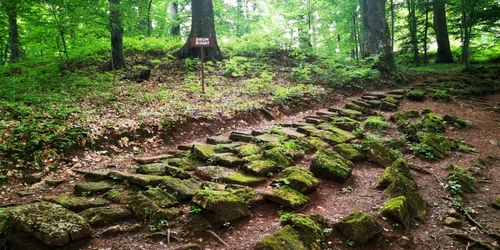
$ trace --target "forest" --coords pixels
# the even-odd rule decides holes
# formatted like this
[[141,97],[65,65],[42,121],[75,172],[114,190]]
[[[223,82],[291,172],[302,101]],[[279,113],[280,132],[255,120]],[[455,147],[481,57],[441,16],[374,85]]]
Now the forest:
[[[49,249],[53,247],[136,249],[235,249],[498,249],[500,242],[500,177],[500,33],[500,0],[187,0],[169,1],[147,0],[0,0],[0,249]],[[202,48],[193,44],[197,37],[208,43]],[[65,228],[59,228],[61,220],[68,222]]]

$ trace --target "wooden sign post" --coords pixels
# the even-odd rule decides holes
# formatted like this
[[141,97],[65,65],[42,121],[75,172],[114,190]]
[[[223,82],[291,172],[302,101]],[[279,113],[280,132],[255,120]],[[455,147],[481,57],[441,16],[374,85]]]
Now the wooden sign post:
[[201,58],[200,56],[201,64],[201,73],[202,89],[202,93],[205,93],[204,71],[204,48],[207,47],[215,47],[215,43],[213,37],[192,37],[190,40],[190,44],[191,48],[194,48],[199,47],[201,50]]

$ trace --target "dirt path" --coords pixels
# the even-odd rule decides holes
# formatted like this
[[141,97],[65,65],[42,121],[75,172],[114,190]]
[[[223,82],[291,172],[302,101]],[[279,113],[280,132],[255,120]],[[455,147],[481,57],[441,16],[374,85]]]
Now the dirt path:
[[[421,115],[427,108],[440,116],[453,115],[471,122],[471,127],[459,129],[448,125],[443,135],[447,138],[462,140],[476,149],[478,153],[451,152],[442,160],[430,160],[414,155],[409,144],[399,150],[410,167],[420,195],[428,205],[425,221],[413,220],[410,230],[406,231],[397,223],[381,216],[380,210],[387,198],[382,189],[375,188],[378,179],[385,169],[370,161],[357,161],[350,177],[343,183],[322,178],[321,184],[316,191],[308,195],[310,201],[307,205],[293,209],[262,198],[261,194],[274,190],[275,186],[271,184],[273,177],[267,176],[266,181],[252,187],[258,192],[257,201],[250,205],[250,215],[242,219],[228,222],[220,229],[210,229],[231,247],[226,247],[210,233],[204,232],[191,236],[182,235],[180,230],[193,204],[189,202],[183,202],[177,207],[184,214],[155,231],[147,229],[152,223],[134,219],[116,222],[102,227],[95,227],[90,241],[80,249],[253,249],[257,243],[281,228],[280,215],[288,213],[319,214],[326,218],[331,226],[353,211],[358,210],[366,212],[382,226],[384,232],[364,245],[353,245],[351,241],[335,230],[321,245],[321,249],[467,249],[467,241],[459,241],[447,235],[458,232],[488,242],[497,247],[499,242],[481,232],[489,229],[496,233],[500,232],[500,211],[491,205],[493,198],[500,196],[500,116],[498,109],[500,98],[499,94],[480,97],[454,99],[450,102],[438,102],[432,98],[434,92],[429,92],[424,101],[411,100],[408,96],[398,103],[399,111],[416,110]],[[60,171],[46,180],[64,180],[63,184],[53,187],[42,182],[22,187],[10,187],[2,192],[4,206],[28,203],[64,193],[72,193],[75,183],[84,182],[81,171],[113,171],[133,173],[138,169],[130,155],[117,156],[114,160],[106,152],[82,156],[88,162],[95,162],[95,165],[78,165],[80,158],[75,160],[76,166]],[[453,228],[442,225],[454,206],[453,196],[443,186],[450,171],[450,164],[470,168],[477,181],[475,193],[465,193],[461,204],[468,209],[472,216],[483,228],[473,225],[463,214],[458,216],[462,224]],[[284,126],[302,127],[304,119],[312,125],[317,122],[326,124],[329,114],[325,109],[308,111],[293,117],[282,117],[280,122]],[[383,117],[391,124],[387,129],[379,130],[364,129],[364,133],[375,135],[382,139],[399,138],[405,134],[395,122],[389,122],[394,111],[382,111],[378,107],[370,109]],[[274,122],[246,127],[244,122],[234,124],[243,132],[270,130]],[[331,111],[339,116],[346,116],[341,108],[353,101],[360,100],[360,96],[353,96],[337,102]],[[313,156],[312,152],[295,161],[295,165],[305,170],[309,169]],[[113,236],[102,235],[110,226],[118,224],[127,229]],[[488,159],[489,165],[486,169],[474,169],[472,162],[479,158]],[[153,150],[143,155],[152,155],[174,153],[173,148]],[[190,145],[204,142],[206,138],[199,138],[186,143]],[[22,249],[17,245],[9,243],[6,249]],[[137,231],[131,229],[138,223],[141,229]],[[376,96],[383,93],[373,93],[363,96]],[[89,198],[97,199],[103,196],[98,194]],[[360,115],[359,120],[365,120],[367,115]],[[222,137],[229,137],[231,133],[225,132]],[[143,193],[142,189],[135,188],[135,192]],[[359,138],[350,143],[361,143]],[[193,170],[187,174],[198,175]],[[417,123],[421,116],[411,122]],[[390,95],[386,92],[383,97]]]

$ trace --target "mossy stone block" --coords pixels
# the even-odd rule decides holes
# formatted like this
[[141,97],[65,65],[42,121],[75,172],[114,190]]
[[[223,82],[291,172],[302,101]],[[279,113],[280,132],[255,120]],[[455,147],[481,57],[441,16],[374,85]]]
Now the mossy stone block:
[[99,198],[95,198],[79,197],[63,193],[63,194],[53,197],[46,197],[43,199],[52,202],[58,204],[71,211],[78,212],[89,208],[100,207],[108,205],[110,202],[104,199]]
[[455,127],[456,128],[467,128],[471,126],[471,124],[469,121],[461,119],[458,117],[453,115],[447,114],[444,117],[443,115],[443,119],[446,123],[451,125]]
[[222,179],[223,178],[237,173],[235,170],[215,165],[216,166],[205,166],[196,168],[195,173],[197,176],[204,180],[211,181],[217,181]]
[[283,147],[277,147],[265,151],[263,155],[266,159],[269,159],[275,162],[278,166],[278,167],[285,168],[294,165],[293,156],[292,151],[288,150]]
[[177,167],[182,170],[187,171],[191,171],[195,169],[196,167],[201,166],[204,164],[194,159],[189,159],[185,157],[182,158],[174,158],[170,159],[167,161],[169,165]]
[[492,204],[495,208],[500,209],[500,197],[495,197],[492,202]]
[[346,181],[351,175],[354,165],[352,162],[346,159],[339,154],[333,151],[326,149],[321,149],[313,155],[313,159],[310,165],[310,169],[312,173],[316,176],[327,179],[336,181],[342,183]]
[[407,199],[403,196],[399,196],[389,200],[384,203],[382,209],[381,208],[381,213],[383,216],[403,225],[403,227],[406,231],[410,229],[410,217],[406,200]]
[[355,246],[362,246],[370,240],[382,232],[382,227],[367,213],[356,210],[335,224],[335,229],[344,235],[348,239],[354,242]]
[[331,133],[332,135],[328,137],[328,142],[338,144],[342,143],[346,143],[356,138],[356,136],[352,133],[341,129],[334,126],[330,124],[322,124],[317,127],[323,130],[325,130]]
[[405,177],[410,180],[413,180],[413,176],[404,158],[398,158],[391,167],[386,168],[379,178],[378,178],[376,187],[379,188],[385,188],[389,186],[394,180],[398,179],[401,175]]
[[216,154],[215,149],[213,145],[205,144],[195,144],[191,149],[192,152],[194,156],[196,156],[198,159],[203,160],[205,161],[210,159]]
[[270,173],[276,172],[281,169],[274,161],[267,159],[263,159],[259,158],[259,159],[254,160],[244,165],[242,169],[246,172],[247,172],[254,175],[262,176],[266,176]]
[[244,218],[249,216],[250,212],[247,207],[245,201],[234,194],[230,192],[226,191],[200,190],[196,192],[196,193],[192,201],[203,209],[202,213],[207,220],[213,225],[218,228],[222,227],[225,222],[229,222]]
[[271,191],[264,192],[263,196],[267,199],[278,203],[286,207],[292,208],[294,209],[303,207],[309,203],[309,198],[305,195],[286,185],[285,185]]
[[278,135],[266,133],[265,134],[259,135],[254,137],[254,140],[258,143],[275,143],[280,142],[280,136]]
[[250,187],[236,184],[230,184],[225,187],[225,191],[227,191],[235,195],[243,200],[247,205],[248,206],[252,205],[253,203],[257,201],[257,191],[254,189]]
[[248,143],[240,146],[235,149],[239,157],[246,157],[254,155],[258,155],[260,153],[261,149],[262,148],[257,145],[252,143]]
[[109,207],[89,208],[79,213],[79,215],[85,219],[90,225],[95,226],[102,226],[111,224],[116,223],[128,218],[132,213],[128,210],[120,207],[114,206]]
[[221,181],[225,183],[233,184],[237,184],[247,186],[256,186],[266,181],[266,179],[267,178],[254,176],[246,173],[239,172],[234,174],[221,178]]
[[352,131],[359,127],[361,123],[358,121],[348,117],[333,117],[331,118],[330,119],[330,124],[335,126],[341,129],[348,131]]
[[99,194],[104,193],[112,189],[113,189],[113,183],[105,181],[102,181],[98,182],[87,182],[79,183],[75,184],[74,188],[75,194],[84,195],[88,195]]
[[121,188],[116,188],[118,189],[113,189],[109,191],[104,194],[104,198],[114,203],[122,204],[126,204],[127,203],[134,197],[135,193],[134,191],[128,190]]
[[179,203],[175,197],[171,194],[162,190],[163,189],[157,188],[154,188],[150,189],[146,190],[148,191],[143,192],[144,195],[153,201],[161,208],[168,208],[173,207],[179,205]]
[[300,239],[299,233],[290,225],[287,225],[282,228],[268,236],[256,244],[254,250],[307,250],[304,244]]
[[424,118],[420,121],[417,125],[419,129],[425,132],[434,133],[441,133],[445,132],[445,127],[444,120],[438,115],[432,112],[425,114]]
[[297,167],[289,167],[284,170],[280,173],[277,176],[272,183],[279,183],[283,185],[288,185],[294,189],[302,193],[310,193],[316,190],[319,186],[321,181],[314,177],[313,173],[307,170]]
[[360,143],[367,149],[366,156],[374,163],[383,167],[388,167],[392,165],[398,158],[391,150],[391,149],[385,146],[381,143],[377,141],[371,140],[365,140]]
[[299,232],[301,241],[304,242],[308,249],[314,250],[318,250],[322,249],[320,243],[325,242],[326,238],[323,232],[323,228],[314,219],[307,215],[303,214],[293,214],[287,218],[283,223],[290,225],[298,232]]
[[232,168],[235,167],[243,165],[245,162],[244,160],[231,153],[222,153],[220,154],[215,154],[214,156],[214,160],[216,164],[220,164],[220,165]]
[[424,220],[427,212],[426,210],[427,206],[425,201],[417,192],[415,182],[403,176],[401,176],[393,181],[391,185],[390,185],[384,190],[384,194],[385,194],[390,198],[395,198],[403,195],[406,199],[409,211],[411,216],[422,221]]
[[426,97],[427,91],[424,89],[413,89],[415,90],[411,90],[407,95],[408,99],[415,101],[424,101]]
[[345,158],[350,161],[361,161],[365,159],[366,155],[363,153],[359,151],[351,144],[344,143],[342,144],[334,145],[333,150],[337,152]]

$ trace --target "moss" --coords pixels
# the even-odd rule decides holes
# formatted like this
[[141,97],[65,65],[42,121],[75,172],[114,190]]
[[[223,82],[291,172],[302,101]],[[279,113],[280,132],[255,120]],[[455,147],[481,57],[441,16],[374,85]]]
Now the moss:
[[407,96],[410,100],[419,101],[424,101],[427,93],[428,92],[424,89],[414,89],[409,92]]
[[436,133],[443,133],[445,130],[445,126],[444,121],[441,117],[436,114],[432,112],[425,114],[424,118],[420,121],[417,125],[419,129],[425,132]]
[[241,157],[245,157],[259,154],[261,150],[261,149],[258,145],[249,143],[250,144],[245,144],[237,148],[236,149],[237,154]]
[[391,150],[391,149],[385,146],[379,142],[372,140],[365,140],[361,142],[362,146],[368,149],[366,153],[367,157],[374,163],[383,167],[388,167],[392,165],[398,158]]
[[386,101],[382,101],[380,107],[381,111],[387,111],[391,112],[393,111],[397,111],[399,107],[399,105],[391,102]]
[[177,208],[170,208],[166,209],[160,209],[155,212],[152,216],[150,221],[150,225],[154,227],[154,229],[160,229],[165,226],[169,226],[172,222],[174,220],[179,217],[183,215],[184,213],[181,209]]
[[299,231],[301,241],[304,242],[308,249],[321,249],[320,243],[325,242],[326,239],[322,229],[318,223],[309,216],[302,214],[293,214],[287,218],[283,223],[286,225],[291,225],[298,233]]
[[415,182],[405,177],[401,176],[393,181],[391,185],[390,185],[384,190],[384,194],[385,194],[390,198],[395,198],[403,195],[406,199],[409,211],[411,216],[418,219],[422,221],[425,219],[426,211],[426,207],[427,207],[426,203],[421,196],[417,194]]
[[118,207],[112,206],[113,207],[92,208],[82,211],[79,215],[85,219],[90,225],[95,226],[100,226],[107,225],[118,222],[125,219],[131,215],[129,210]]
[[[348,142],[356,138],[356,136],[352,133],[338,128],[330,124],[325,123],[318,126],[319,129],[325,130],[329,132],[328,134],[323,132],[320,133],[325,136],[324,137],[320,136],[317,137],[319,137],[330,143],[339,144]],[[319,133],[316,133],[312,135],[315,135]]]
[[390,167],[386,168],[379,178],[378,178],[376,187],[379,188],[385,188],[390,185],[393,181],[403,176],[410,180],[413,180],[413,176],[408,167],[404,158],[399,158],[399,159],[395,161],[393,165]]
[[345,144],[339,144],[334,146],[333,149],[341,155],[348,160],[353,161],[360,161],[365,159],[366,157],[363,153],[356,149],[352,144],[348,144],[344,143]]
[[358,121],[348,117],[332,117],[330,120],[332,121],[329,123],[341,129],[348,131],[352,131],[359,127],[361,123]]
[[382,119],[384,118],[377,116],[373,117],[369,117],[365,122],[364,127],[369,129],[380,130],[386,129],[389,127],[389,123],[388,123]]
[[347,238],[354,242],[355,246],[362,246],[371,239],[382,232],[382,228],[369,214],[356,210],[347,216],[342,219],[337,223],[335,224],[335,228],[340,232]]
[[270,235],[266,237],[262,240],[258,242],[254,249],[257,250],[306,250],[305,244],[300,241],[300,235],[292,226],[288,225]]
[[385,217],[391,219],[396,222],[401,223],[402,223],[403,227],[406,231],[410,229],[410,218],[407,205],[406,198],[403,196],[399,196],[389,200],[384,203],[382,208],[381,210],[381,214]]
[[250,215],[250,211],[248,209],[244,200],[232,193],[228,191],[215,191],[206,189],[197,191],[192,201],[203,209],[202,213],[209,222],[216,227],[222,227],[225,222],[229,222],[240,219],[246,217]]
[[314,126],[310,125],[305,125],[297,128],[297,131],[304,134],[308,135],[312,135],[312,134],[320,132],[319,131],[319,129]]
[[222,178],[221,181],[225,183],[238,184],[248,186],[255,186],[260,184],[266,181],[266,179],[262,177],[259,177],[251,175],[244,173],[239,172]]
[[277,147],[272,149],[264,151],[264,157],[267,159],[273,160],[278,166],[283,168],[294,165],[293,156],[292,151],[288,150],[283,147]]
[[143,192],[144,195],[153,201],[161,208],[166,208],[173,207],[179,205],[179,203],[175,197],[171,194],[166,192],[159,188],[153,188]]
[[447,114],[447,115],[444,116],[443,119],[446,123],[451,125],[455,127],[456,128],[467,128],[471,126],[471,124],[469,121],[461,119],[459,117]]
[[316,137],[312,137],[308,139],[309,144],[310,144],[316,149],[325,148],[329,147],[329,144],[321,139]]
[[197,167],[202,165],[202,163],[196,160],[183,157],[185,158],[174,158],[170,159],[167,161],[169,165],[178,167],[178,168],[183,170],[186,171],[191,171],[195,169]]
[[110,201],[114,203],[124,204],[128,203],[128,201],[136,194],[132,191],[123,189],[124,188],[120,188],[116,189],[113,189],[105,193],[104,196],[105,199]]
[[223,154],[218,154],[214,155],[214,162],[221,165],[228,167],[232,167],[231,168],[243,165],[245,162],[244,160],[236,156],[231,153],[221,153]]
[[492,204],[495,208],[500,209],[500,197],[495,197],[492,202]]
[[155,202],[145,196],[141,194],[138,194],[128,202],[127,207],[134,215],[137,219],[142,220],[146,220],[150,219],[153,214],[157,212],[160,208]]
[[279,170],[283,168],[278,167],[276,163],[274,161],[267,159],[263,159],[259,158],[250,162],[243,166],[243,170],[251,174],[257,175],[260,176],[266,176],[270,173],[271,173]]
[[309,203],[309,198],[305,195],[286,185],[280,187],[269,192],[266,192],[263,194],[264,198],[274,201],[284,206],[292,208],[300,208],[304,206]]
[[314,176],[311,172],[298,167],[289,167],[283,171],[274,179],[273,183],[278,183],[288,185],[298,191],[302,193],[308,193],[312,192],[317,189],[321,182],[316,178]]
[[106,181],[102,181],[98,182],[89,182],[79,183],[75,184],[74,188],[75,194],[86,195],[98,194],[107,192],[113,188],[113,183]]
[[380,106],[382,103],[381,101],[377,100],[368,100],[365,102],[369,104],[370,106],[371,104],[371,107],[375,108]]
[[400,105],[398,104],[401,102],[393,97],[390,96],[386,97],[382,99],[381,98],[381,102],[389,103],[398,106],[396,105]]
[[109,175],[113,178],[125,181],[128,181],[129,183],[143,187],[150,186],[157,186],[162,183],[173,178],[174,177],[168,176],[149,175],[135,174],[128,174],[130,173],[112,171]]
[[266,134],[259,135],[254,138],[255,141],[259,143],[268,143],[279,142],[282,140],[280,136],[266,133]]
[[203,160],[205,161],[210,159],[216,154],[215,149],[213,145],[205,144],[195,144],[191,149],[191,151],[195,157],[196,157],[201,160]]
[[141,166],[136,169],[136,173],[140,174],[155,175],[164,175],[166,170],[166,164],[158,163],[154,164],[150,164]]
[[43,199],[60,205],[67,209],[76,212],[78,212],[89,208],[107,206],[110,202],[104,199],[96,198],[78,197],[67,194],[62,194],[55,197],[46,197]]
[[225,191],[227,191],[236,196],[242,199],[247,205],[248,206],[253,204],[257,199],[257,191],[254,189],[246,186],[234,184],[230,184],[232,185],[228,185],[225,187]]
[[342,183],[346,181],[350,176],[355,165],[350,161],[346,159],[336,152],[325,149],[321,149],[314,155],[310,166],[310,170],[317,176],[327,179],[333,180]]
[[[426,145],[427,152],[416,152],[417,155],[421,155],[426,156],[425,154],[429,153],[436,158],[440,159],[444,159],[447,154],[451,151],[457,148],[457,144],[453,141],[439,134],[432,133],[428,133],[418,132],[417,135],[421,145]],[[413,148],[415,152],[415,145]]]
[[434,99],[435,99],[441,102],[450,102],[451,100],[451,95],[445,90],[438,90],[435,92]]

